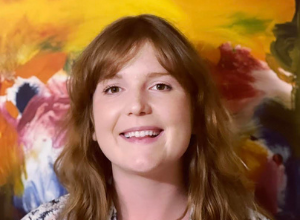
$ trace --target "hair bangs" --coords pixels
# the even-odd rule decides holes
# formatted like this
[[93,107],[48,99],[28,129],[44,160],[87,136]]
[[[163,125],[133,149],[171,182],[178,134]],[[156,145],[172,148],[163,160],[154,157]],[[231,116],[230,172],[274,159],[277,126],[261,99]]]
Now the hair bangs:
[[89,53],[89,59],[93,61],[91,65],[90,73],[93,83],[112,78],[129,62],[136,57],[143,46],[147,43],[151,44],[155,50],[158,61],[167,71],[170,74],[184,87],[187,92],[191,93],[191,89],[194,82],[191,72],[195,72],[194,68],[190,68],[193,66],[195,57],[199,57],[196,53],[194,58],[187,57],[193,50],[186,52],[190,50],[190,46],[186,39],[181,36],[175,28],[168,24],[166,21],[162,20],[161,29],[157,29],[156,21],[149,17],[128,17],[113,23],[109,26],[91,43],[90,47],[93,52]]

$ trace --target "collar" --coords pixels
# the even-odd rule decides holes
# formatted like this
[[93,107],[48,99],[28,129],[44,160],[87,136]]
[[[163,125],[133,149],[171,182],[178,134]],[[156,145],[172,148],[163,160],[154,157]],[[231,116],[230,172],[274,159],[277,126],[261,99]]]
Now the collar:
[[[108,220],[117,220],[117,211],[114,205],[112,205],[110,209],[109,216]],[[192,216],[194,211],[194,206],[192,206],[190,212],[189,220],[192,220]]]

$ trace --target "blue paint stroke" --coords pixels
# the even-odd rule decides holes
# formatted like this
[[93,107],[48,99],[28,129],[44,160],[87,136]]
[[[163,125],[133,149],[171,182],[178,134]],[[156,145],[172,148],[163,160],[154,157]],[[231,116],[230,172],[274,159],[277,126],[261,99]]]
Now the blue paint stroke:
[[61,185],[53,169],[53,164],[50,159],[46,167],[37,167],[34,176],[30,180],[25,183],[24,188],[24,194],[20,197],[14,196],[14,206],[20,209],[24,210],[25,214],[36,208],[42,204],[50,201],[66,194],[67,192],[65,188]]
[[16,95],[16,105],[19,111],[19,112],[23,113],[23,112],[26,107],[28,103],[31,99],[33,97],[38,93],[38,91],[37,87],[32,86],[28,83],[25,83],[21,86],[20,86],[18,91]]
[[[299,113],[286,108],[274,100],[265,100],[256,110],[254,114],[254,120],[258,122],[258,130],[255,138],[264,140],[268,148],[274,153],[280,154],[284,159],[284,165],[287,178],[287,182],[283,204],[279,204],[280,210],[276,215],[276,220],[292,220],[300,219],[300,147],[300,141],[298,127],[296,118]],[[284,152],[289,152],[288,155],[284,155]]]

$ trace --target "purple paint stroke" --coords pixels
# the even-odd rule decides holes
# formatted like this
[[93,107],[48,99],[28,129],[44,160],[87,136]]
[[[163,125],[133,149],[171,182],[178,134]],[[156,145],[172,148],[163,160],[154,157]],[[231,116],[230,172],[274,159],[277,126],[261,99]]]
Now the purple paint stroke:
[[69,107],[69,100],[65,86],[66,80],[59,77],[54,77],[50,79],[46,87],[38,94],[31,99],[26,107],[20,120],[17,128],[20,138],[20,142],[25,146],[25,150],[29,150],[33,148],[34,141],[41,138],[47,138],[51,137],[53,144],[53,148],[60,148],[63,144],[62,142],[64,138],[65,132],[61,131],[60,128],[61,122],[65,115]]
[[40,87],[39,94],[35,95],[28,103],[18,124],[17,129],[19,136],[19,141],[24,147],[26,162],[26,168],[27,178],[23,179],[24,189],[23,195],[14,199],[15,206],[27,212],[35,208],[41,204],[61,196],[67,192],[65,190],[59,182],[53,169],[53,165],[62,147],[65,134],[60,128],[61,123],[69,107],[69,100],[66,88],[66,74],[57,73],[48,81],[47,85]]

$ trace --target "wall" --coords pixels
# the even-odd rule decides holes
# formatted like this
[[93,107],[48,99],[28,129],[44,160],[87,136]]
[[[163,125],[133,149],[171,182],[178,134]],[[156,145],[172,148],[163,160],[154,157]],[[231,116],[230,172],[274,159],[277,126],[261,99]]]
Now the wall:
[[65,0],[58,1],[48,0],[0,0],[0,191],[0,219],[17,219],[41,204],[66,193],[53,172],[53,164],[62,147],[63,132],[57,134],[59,123],[68,108],[68,97],[65,87],[65,82],[73,61],[83,49],[98,33],[105,25],[122,16],[144,13],[151,13],[167,18],[182,30],[193,42],[210,67],[214,78],[221,93],[233,115],[243,138],[237,151],[249,169],[249,177],[256,182],[256,195],[260,202],[279,219],[300,219],[300,134],[299,130],[300,120],[300,104],[298,82],[300,73],[299,0],[249,0],[245,1],[225,0],[221,1],[189,0],[134,1],[130,0],[119,1]]

